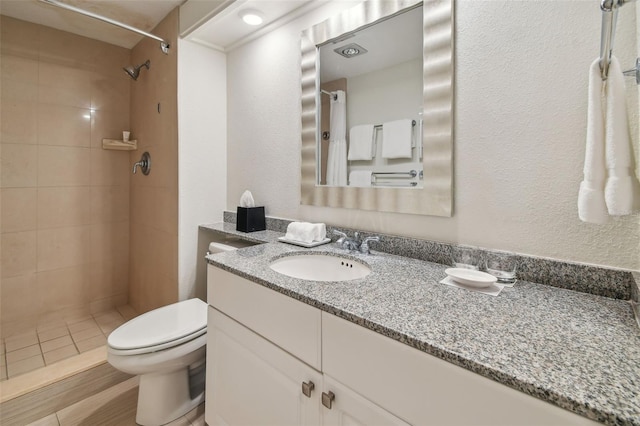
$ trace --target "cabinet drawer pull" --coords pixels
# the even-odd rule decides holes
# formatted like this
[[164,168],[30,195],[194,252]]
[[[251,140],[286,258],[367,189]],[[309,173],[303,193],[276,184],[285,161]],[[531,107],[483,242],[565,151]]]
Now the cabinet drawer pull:
[[311,381],[307,382],[303,382],[302,385],[302,392],[305,396],[310,398],[311,396],[311,394],[315,387],[314,383]]
[[326,408],[331,409],[332,407],[332,403],[335,399],[335,395],[333,392],[329,391],[328,393],[323,392],[322,395],[322,403]]

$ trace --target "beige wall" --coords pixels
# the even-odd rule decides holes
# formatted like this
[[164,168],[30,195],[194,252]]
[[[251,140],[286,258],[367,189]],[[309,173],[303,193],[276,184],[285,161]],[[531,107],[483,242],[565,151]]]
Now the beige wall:
[[1,214],[0,218],[1,262],[1,322],[4,333],[11,327],[28,326],[39,320],[46,321],[53,313],[76,314],[80,311],[96,312],[127,302],[129,247],[129,157],[126,152],[101,150],[101,138],[117,138],[129,125],[129,80],[120,68],[129,63],[129,50],[50,28],[1,16]]
[[143,312],[178,301],[177,267],[178,263],[178,141],[177,118],[177,54],[178,9],[170,13],[152,32],[170,41],[171,47],[168,55],[162,54],[158,42],[146,38],[132,49],[131,62],[137,65],[151,59],[150,70],[143,69],[137,81],[131,81],[131,123],[132,137],[138,140],[138,151],[130,152],[130,164],[138,161],[145,150],[151,154],[151,173],[146,176],[139,172],[131,177],[131,231],[130,280],[129,299],[131,306],[139,312]]

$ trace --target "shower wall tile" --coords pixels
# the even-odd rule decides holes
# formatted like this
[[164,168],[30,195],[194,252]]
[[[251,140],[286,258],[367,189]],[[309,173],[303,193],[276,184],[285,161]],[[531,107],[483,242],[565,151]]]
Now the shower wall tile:
[[[37,293],[37,278],[35,273],[31,273],[12,277],[2,277],[2,286],[0,286],[0,309],[2,313],[4,323],[7,318],[29,318],[37,315],[37,305],[34,301],[34,297]],[[3,336],[6,330],[3,323]]]
[[72,267],[40,272],[37,273],[37,281],[36,285],[38,298],[38,310],[42,313],[58,311],[70,307],[84,305],[84,299],[83,288],[87,279],[87,268],[81,265]]
[[38,170],[37,177],[38,185],[42,187],[77,186],[88,185],[90,173],[90,149],[83,147],[71,147],[40,145],[38,148]]
[[91,222],[90,209],[90,205],[87,201],[90,195],[90,187],[44,187],[38,189],[37,201],[38,207],[37,224],[39,229],[55,228],[87,225]]
[[2,256],[1,261],[2,278],[33,274],[36,270],[36,231],[27,231],[25,232],[16,232],[0,234],[0,243]]
[[[91,147],[101,149],[103,138],[114,139],[122,139],[122,130],[129,130],[129,106],[128,102],[115,110],[96,110],[92,111],[91,130]],[[128,160],[129,156],[128,153],[124,152],[120,154]],[[136,139],[138,135],[131,133],[131,139]]]
[[40,103],[68,106],[87,109],[91,107],[91,88],[92,72],[82,69],[50,63],[42,62],[39,67],[38,79],[39,89],[39,99]]
[[91,186],[117,186],[128,185],[131,172],[132,163],[130,163],[129,158],[126,151],[117,151],[97,149],[92,149],[90,161],[91,167],[90,180]]
[[[131,50],[122,48],[111,44],[102,43],[99,49],[93,49],[89,54],[88,59],[91,65],[94,73],[108,78],[123,79],[128,82],[132,82],[122,69],[132,63],[130,56]],[[129,86],[125,89],[129,94]]]
[[[138,64],[150,59],[151,69],[142,71],[141,76],[135,83],[131,83],[131,131],[138,143],[139,151],[128,154],[130,163],[138,161],[142,152],[149,151],[152,161],[151,173],[147,176],[141,174],[131,175],[131,232],[130,237],[129,304],[140,313],[178,300],[177,271],[178,210],[177,201],[178,168],[177,109],[177,52],[167,55],[162,54],[155,41],[146,39],[137,44],[132,51],[131,63]],[[172,48],[177,47],[178,15],[177,10],[167,16],[153,31],[161,34],[170,41]]]
[[38,58],[39,50],[39,37],[38,33],[41,26],[2,15],[0,15],[0,51],[3,56],[9,55],[13,55],[36,59]]
[[131,81],[124,71],[115,78],[109,78],[98,74],[94,74],[91,80],[91,108],[98,110],[117,110],[118,108],[129,107],[129,99],[128,88]]
[[27,83],[0,78],[0,98],[8,104],[8,101],[21,102],[30,102],[35,104],[38,100],[38,88],[37,84]]
[[1,74],[0,78],[3,83],[9,82],[16,83],[23,83],[38,84],[38,78],[39,62],[35,59],[12,55],[4,55],[0,68]]
[[37,269],[39,272],[53,270],[75,266],[80,266],[89,262],[90,250],[90,226],[78,226],[76,227],[71,227],[48,229],[43,229],[38,231],[37,251]]
[[0,233],[10,232],[27,231],[36,230],[37,204],[37,190],[34,188],[9,188],[0,190],[0,197],[1,201],[0,206],[1,210],[0,215]]
[[89,216],[92,224],[97,224],[117,222],[129,222],[129,185],[121,185],[119,186],[90,186],[90,212]]
[[129,222],[112,222],[114,223],[96,224],[90,226],[90,243],[91,249],[89,262],[93,263],[101,261],[113,261],[124,256],[128,256],[128,249],[123,249],[127,245],[129,238]]
[[91,111],[87,108],[79,108],[62,105],[45,104],[41,103],[38,110],[38,142],[42,145],[70,146],[79,147],[90,147],[91,125]]
[[90,300],[102,300],[118,294],[126,294],[128,290],[128,256],[116,259],[112,261],[96,262],[89,264],[88,270],[89,276],[86,282],[83,290],[86,296]]
[[3,188],[20,187],[35,187],[37,184],[37,159],[38,147],[34,145],[8,144],[3,143],[0,146],[0,163],[1,167],[0,176],[0,183]]
[[91,39],[49,27],[41,26],[38,32],[38,37],[39,57],[41,62],[46,63],[51,63],[75,68],[91,70],[94,66],[91,62],[91,52],[96,46],[96,42]]
[[6,144],[37,144],[37,137],[38,109],[36,103],[30,101],[12,100],[3,98],[1,101],[2,115],[2,119],[0,123],[0,140]]

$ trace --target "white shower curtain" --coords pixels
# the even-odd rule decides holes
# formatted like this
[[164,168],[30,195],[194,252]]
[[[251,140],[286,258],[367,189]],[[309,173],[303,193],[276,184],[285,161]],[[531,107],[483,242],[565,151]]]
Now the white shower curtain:
[[327,163],[327,172],[326,181],[329,186],[347,186],[347,153],[346,130],[346,95],[344,91],[338,89],[335,96],[331,98],[330,115],[330,138]]

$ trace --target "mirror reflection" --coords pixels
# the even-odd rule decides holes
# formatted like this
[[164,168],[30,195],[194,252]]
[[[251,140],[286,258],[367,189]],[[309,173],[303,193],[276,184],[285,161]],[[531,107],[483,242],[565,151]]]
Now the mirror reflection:
[[[401,213],[452,216],[453,131],[453,0],[385,0],[363,2],[303,31],[301,37],[301,204],[305,205]],[[374,56],[374,51],[383,44],[390,44],[396,53],[404,52],[405,45],[418,46],[418,53],[386,61]],[[392,24],[395,19],[410,20],[414,11],[413,21],[401,23],[397,28],[383,29],[369,40],[359,40],[360,32]],[[326,57],[337,56],[335,50],[346,55],[357,54],[355,58],[339,59],[334,67]],[[349,160],[349,149],[353,151],[356,139],[364,141]],[[349,177],[360,180],[357,185],[349,185]],[[403,135],[395,141],[393,136],[385,136],[385,126],[388,134]],[[359,68],[354,65],[361,61],[369,63]],[[410,30],[415,24],[420,28],[416,32]],[[333,112],[335,124],[331,130]],[[331,100],[337,107],[332,110]],[[360,55],[361,48],[368,51]],[[348,45],[355,42],[359,47]]]
[[422,188],[423,176],[422,112],[423,102],[423,47],[422,43],[423,23],[423,7],[419,4],[359,29],[326,41],[318,46],[319,91],[318,96],[318,145],[317,184],[330,186]]

